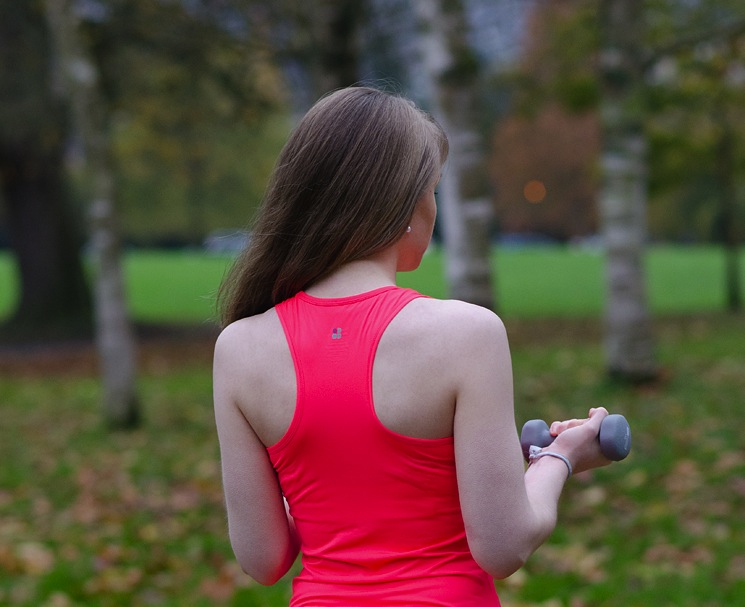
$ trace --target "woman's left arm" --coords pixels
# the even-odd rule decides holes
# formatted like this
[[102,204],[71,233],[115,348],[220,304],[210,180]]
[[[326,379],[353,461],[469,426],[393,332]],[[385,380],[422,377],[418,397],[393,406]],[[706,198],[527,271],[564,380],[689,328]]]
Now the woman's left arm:
[[232,329],[228,326],[218,339],[215,349],[213,376],[214,408],[221,455],[223,483],[227,510],[230,542],[237,559],[243,570],[260,584],[273,585],[290,569],[299,552],[299,543],[292,520],[287,511],[275,471],[265,448],[238,406],[232,389],[238,370],[232,368],[237,358],[233,349]]

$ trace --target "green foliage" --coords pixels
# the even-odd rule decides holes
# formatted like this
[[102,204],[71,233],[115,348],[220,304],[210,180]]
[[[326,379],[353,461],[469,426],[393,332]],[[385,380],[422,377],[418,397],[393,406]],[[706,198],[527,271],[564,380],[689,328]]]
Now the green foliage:
[[[251,7],[241,2],[190,4],[152,0],[112,0],[103,10],[84,13],[84,38],[98,64],[117,181],[117,195],[124,238],[141,243],[170,242],[199,243],[207,232],[222,227],[243,227],[260,199],[267,176],[289,127],[285,116],[280,116],[285,98],[280,76],[266,47],[262,25],[252,20]],[[80,178],[76,184],[81,206],[86,209],[91,189]]]
[[556,94],[562,105],[573,113],[581,113],[596,108],[600,100],[600,88],[596,79],[592,75],[579,73],[572,76],[561,79],[556,85]]
[[[599,323],[585,320],[512,320],[507,323],[513,350],[518,425],[535,416],[550,419],[580,414],[599,403],[625,415],[633,428],[633,449],[628,459],[597,471],[575,476],[565,488],[557,531],[520,572],[497,584],[503,604],[515,607],[588,607],[738,605],[745,590],[745,521],[741,515],[745,502],[741,396],[745,391],[744,318],[734,316],[690,316],[659,321],[659,353],[667,378],[659,384],[634,388],[606,383],[598,339]],[[157,604],[166,607],[287,606],[290,577],[271,588],[260,587],[240,572],[229,547],[221,490],[217,445],[211,407],[210,343],[203,343],[194,361],[177,363],[161,353],[145,364],[140,386],[147,426],[134,432],[111,434],[102,429],[98,408],[99,388],[92,371],[71,374],[43,371],[31,363],[25,371],[2,377],[0,445],[0,603],[9,607],[65,606],[134,607]]]
[[[692,2],[669,0],[648,0],[628,5],[642,7],[631,36],[640,42],[634,50],[635,67],[619,63],[617,73],[604,65],[605,84],[617,77],[616,85],[631,85],[623,104],[613,115],[627,125],[644,129],[649,145],[647,154],[651,216],[649,226],[653,238],[693,240],[700,242],[722,241],[715,228],[723,213],[720,188],[723,161],[719,158],[717,147],[725,130],[741,148],[745,133],[742,129],[745,98],[741,72],[745,50],[745,5],[735,0],[703,0]],[[603,101],[599,49],[609,41],[602,41],[601,20],[603,3],[598,0],[578,0],[570,2],[537,3],[529,25],[527,48],[515,73],[504,79],[513,93],[513,113],[535,117],[557,100],[566,110],[583,112],[599,109]],[[736,220],[739,226],[745,225],[745,167],[740,153],[731,177],[736,183]],[[607,111],[601,115],[607,121],[612,113]],[[606,146],[611,141],[606,131]]]
[[136,120],[120,125],[116,132],[115,146],[120,168],[119,196],[123,234],[127,240],[145,244],[170,240],[198,243],[211,231],[223,228],[242,228],[247,226],[259,204],[271,170],[290,129],[288,117],[280,113],[252,124],[204,127],[190,134],[183,132],[171,136],[155,137],[141,121]]
[[734,224],[741,240],[745,218],[745,206],[743,196],[745,189],[745,165],[739,155],[730,159],[722,154],[723,142],[728,139],[739,147],[745,136],[742,126],[745,90],[738,74],[745,56],[745,39],[720,39],[708,40],[696,47],[682,51],[664,63],[656,82],[648,87],[649,97],[655,112],[646,123],[650,147],[649,162],[650,166],[651,222],[656,237],[694,239],[698,241],[722,241],[721,225],[724,212],[733,215],[723,221]]
[[241,2],[228,2],[207,6],[150,0],[113,0],[108,2],[105,11],[88,15],[85,31],[89,43],[101,67],[103,92],[114,110],[146,116],[155,131],[218,119],[253,121],[264,110],[275,107],[280,95],[275,71],[266,58],[261,29],[251,21],[247,6]]

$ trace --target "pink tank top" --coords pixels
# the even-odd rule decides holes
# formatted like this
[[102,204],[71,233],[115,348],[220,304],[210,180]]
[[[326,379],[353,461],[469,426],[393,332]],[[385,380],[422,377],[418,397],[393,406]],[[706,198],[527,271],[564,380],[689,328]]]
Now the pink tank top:
[[499,605],[492,578],[475,563],[468,548],[457,491],[453,438],[423,439],[402,436],[384,427],[375,414],[372,397],[372,368],[377,345],[388,324],[407,303],[421,295],[414,291],[391,286],[345,298],[317,299],[302,292],[276,307],[294,359],[297,381],[297,400],[294,418],[282,440],[267,449],[300,536],[303,568],[293,582],[292,606],[406,606],[491,607]]

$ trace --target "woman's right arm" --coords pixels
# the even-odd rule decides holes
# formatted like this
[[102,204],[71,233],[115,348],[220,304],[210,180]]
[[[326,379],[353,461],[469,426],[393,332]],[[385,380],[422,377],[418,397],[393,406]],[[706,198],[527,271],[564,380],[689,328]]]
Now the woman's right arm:
[[242,389],[238,378],[244,378],[251,365],[246,359],[246,344],[250,336],[231,324],[219,337],[215,348],[213,382],[215,415],[220,447],[224,490],[228,519],[230,541],[237,559],[243,570],[261,584],[273,584],[289,570],[298,555],[299,545],[293,522],[286,508],[277,477],[265,448],[238,406]]
[[[505,329],[500,319],[488,310],[464,304],[456,319],[450,322],[449,330],[453,331],[452,349],[448,352],[457,368],[456,404],[454,424],[455,449],[459,491],[469,547],[477,563],[494,578],[504,578],[514,573],[549,536],[556,524],[558,503],[568,472],[565,463],[554,457],[543,457],[534,462],[526,472],[516,429],[511,358]],[[598,408],[585,423],[575,422],[564,426],[550,449],[568,457],[577,472],[608,463],[600,452],[596,438],[602,418],[608,413]]]

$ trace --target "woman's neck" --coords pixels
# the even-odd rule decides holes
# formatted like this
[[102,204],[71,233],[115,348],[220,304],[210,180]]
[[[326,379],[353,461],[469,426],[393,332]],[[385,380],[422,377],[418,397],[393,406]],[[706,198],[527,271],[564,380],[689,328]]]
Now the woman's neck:
[[382,287],[396,285],[396,267],[395,260],[391,260],[385,255],[379,255],[368,258],[350,262],[342,266],[330,275],[315,283],[306,290],[308,294],[316,297],[325,298],[343,297],[366,292]]

